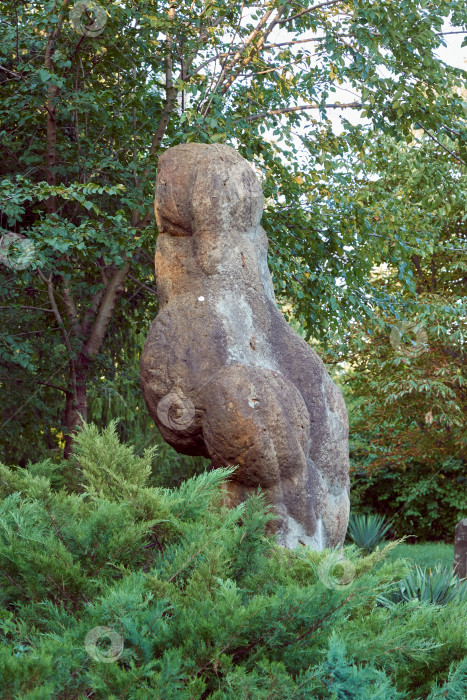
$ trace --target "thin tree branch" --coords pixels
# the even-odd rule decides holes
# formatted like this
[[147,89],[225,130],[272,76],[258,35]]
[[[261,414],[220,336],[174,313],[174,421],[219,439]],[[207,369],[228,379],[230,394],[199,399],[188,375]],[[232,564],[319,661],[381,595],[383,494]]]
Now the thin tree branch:
[[[172,67],[172,61],[169,53],[166,65],[166,99],[159,122],[153,137],[149,151],[149,155],[155,155],[159,148],[165,133],[171,115],[176,104],[177,88],[173,86]],[[219,25],[226,17],[218,17],[211,22],[210,27],[203,27],[200,32],[199,39],[199,48],[187,57],[183,64],[180,72],[179,79],[185,81],[188,77],[192,64],[209,35],[208,29]],[[132,214],[132,220],[135,226],[142,229],[148,226],[151,220],[153,210],[149,209],[138,222],[139,213],[137,209]],[[140,180],[140,186],[144,183],[152,170],[147,167],[144,171]],[[172,6],[172,18],[174,18],[174,7]]]
[[74,355],[71,343],[64,323],[56,302],[54,292],[54,288],[51,277],[47,278],[45,276],[39,268],[37,272],[42,281],[46,284],[49,298],[52,309],[63,336],[65,345],[69,356],[69,361],[70,365],[74,399],[77,401],[76,376],[74,361]]
[[[267,74],[273,72],[278,72],[278,66],[274,66],[270,68],[259,71],[253,71],[249,73],[238,72],[237,77],[249,78]],[[302,63],[303,59],[302,57],[286,64],[283,64],[282,69],[286,67],[286,65],[289,70],[292,67]]]
[[0,70],[1,70],[9,74],[10,75],[12,75],[15,80],[22,80],[24,79],[22,75],[16,72],[8,70],[3,66],[0,65]]
[[[218,17],[213,20],[209,28],[204,26],[200,32],[199,39],[199,48],[187,57],[186,61],[184,62],[183,71],[180,75],[180,79],[184,80],[187,78],[193,62],[198,54],[202,46],[204,41],[208,38],[208,29],[218,26],[222,21],[226,17]],[[195,71],[198,72],[198,69]]]
[[92,358],[98,353],[102,343],[116,303],[118,295],[121,291],[122,285],[130,269],[130,263],[127,262],[123,268],[117,271],[109,281],[102,298],[97,316],[91,331],[90,337],[85,346],[84,351],[85,355]]
[[232,61],[226,66],[226,70],[231,70],[232,68],[242,56],[242,54],[260,33],[267,22],[273,13],[276,8],[272,7],[266,12],[260,20],[255,28],[249,35],[241,47],[234,54]]
[[40,269],[38,269],[37,272],[40,277],[47,287],[48,294],[52,309],[63,336],[66,347],[68,351],[70,357],[72,358],[73,352],[69,337],[67,332],[61,315],[56,302],[54,292],[54,287],[51,278],[51,276],[47,279]]
[[[173,40],[169,32],[166,37],[167,45],[167,52],[165,72],[166,78],[166,83],[165,87],[166,95],[166,99],[159,124],[153,137],[149,152],[151,156],[157,151],[159,147],[168,124],[169,119],[175,105],[176,97],[176,89],[173,84],[172,61],[171,53]],[[168,12],[168,18],[172,23],[175,18],[175,10],[174,5],[171,5]]]
[[[0,429],[4,427],[20,413],[24,410],[28,403],[32,401],[42,388],[42,383],[35,392],[31,395],[28,398],[10,417],[0,424]],[[61,366],[52,374],[50,378],[53,378],[57,373],[63,369],[66,363]]]
[[263,47],[265,50],[273,48],[277,48],[285,46],[294,45],[299,45],[304,43],[317,42],[324,40],[327,37],[321,36],[317,37],[314,37],[306,39],[302,39],[284,42],[277,43],[265,44]]
[[24,594],[27,599],[29,596],[28,592],[24,589],[6,572],[2,569],[0,569],[0,573],[2,574],[15,586]]
[[32,306],[27,306],[21,305],[19,306],[2,306],[0,307],[0,311],[4,310],[5,309],[24,309],[31,310],[40,311],[48,313],[54,313],[52,309],[38,307]]
[[[55,169],[57,153],[56,154],[57,136],[56,109],[56,100],[59,94],[59,89],[56,84],[50,83],[47,88],[47,102],[46,106],[47,112],[46,135],[46,162],[47,180],[48,184],[52,186],[56,184],[56,178]],[[53,72],[54,68],[52,59],[56,40],[60,34],[64,17],[61,13],[57,19],[57,25],[48,33],[44,63],[44,68],[50,72]],[[49,214],[56,213],[57,207],[57,198],[52,195],[46,200],[46,206]],[[63,9],[65,9],[70,0],[64,0]]]
[[152,294],[158,298],[158,296],[157,291],[139,280],[130,274],[128,274],[127,277],[137,284],[139,286],[150,292]]
[[466,30],[459,30],[457,31],[438,32],[434,33],[438,36],[450,35],[455,34],[466,34],[467,32]]
[[86,338],[91,330],[92,322],[96,315],[99,308],[100,303],[105,292],[105,288],[108,284],[108,280],[106,278],[105,282],[105,286],[97,291],[93,296],[91,300],[91,304],[86,311],[81,325],[81,334],[83,338]]
[[416,123],[418,127],[423,130],[426,135],[440,146],[444,150],[456,159],[456,160],[464,165],[467,163],[454,152],[449,149],[445,146],[428,130],[419,123]]
[[[234,73],[221,90],[223,96],[228,90],[239,75],[242,69],[252,61],[255,55],[259,53],[268,37],[272,31],[280,22],[280,18],[286,9],[286,5],[282,5],[277,10],[277,14],[264,31],[257,44],[250,55],[240,62],[239,68],[235,74]],[[235,65],[240,58],[243,52],[258,36],[275,8],[272,8],[272,10],[266,13],[260,21],[254,31],[250,34],[241,51],[237,51],[233,59],[223,71],[224,75],[228,71],[232,71]],[[219,82],[219,86],[221,83],[222,73]]]
[[349,108],[354,109],[359,109],[363,108],[363,104],[358,102],[352,103],[337,103],[321,105],[317,104],[307,105],[302,105],[275,110],[267,111],[254,115],[245,118],[246,121],[252,121],[263,118],[270,115],[276,115],[307,110],[313,109],[317,109],[324,107],[327,109],[345,109]]
[[[166,80],[165,89],[166,97],[158,125],[152,139],[151,145],[149,149],[149,155],[153,155],[158,151],[169,122],[172,113],[176,103],[177,90],[173,83],[172,60],[171,52],[172,48],[172,38],[168,31],[166,37],[167,47],[167,51],[165,71]],[[139,223],[141,227],[147,227],[151,218],[151,210],[148,210]],[[132,225],[136,226],[138,223],[139,213],[136,208],[131,215]],[[175,17],[175,10],[173,5],[171,5],[168,12],[169,21],[173,21]],[[145,168],[141,180],[145,181],[151,172],[150,168]]]
[[72,327],[75,334],[79,336],[80,330],[80,326],[76,306],[68,283],[64,277],[62,277],[63,281],[63,299],[66,311],[69,318],[72,324]]
[[53,388],[66,394],[70,392],[64,387],[59,386],[52,383],[46,382],[36,381],[36,383],[45,386],[52,388]]
[[327,7],[345,2],[345,0],[328,0],[328,1],[307,9],[305,9],[298,13],[289,17],[280,20],[279,24],[285,23],[298,18],[302,16],[316,11],[322,8]]
[[[42,334],[43,336],[44,332],[44,329],[40,329],[42,330],[30,331],[22,332],[13,334],[13,337],[17,337],[25,335]],[[47,332],[51,332],[55,330],[60,330],[59,326],[54,328],[47,328]]]
[[[279,48],[285,46],[294,45],[298,45],[311,42],[316,42],[324,40],[327,37],[315,37],[306,39],[302,39],[278,43],[264,44],[263,49],[264,50],[275,48]],[[224,59],[235,55],[235,51],[231,51],[233,52],[221,53],[206,60],[201,65],[197,67],[195,73],[199,73],[201,70],[214,61],[216,61],[220,58]]]

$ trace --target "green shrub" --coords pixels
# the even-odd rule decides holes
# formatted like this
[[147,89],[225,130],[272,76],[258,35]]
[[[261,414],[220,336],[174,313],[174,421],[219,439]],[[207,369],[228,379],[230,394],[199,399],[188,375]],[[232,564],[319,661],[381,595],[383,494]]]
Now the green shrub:
[[385,517],[375,514],[367,514],[351,513],[349,519],[347,537],[359,547],[367,552],[371,552],[381,543],[391,526],[391,523],[386,521]]
[[220,486],[232,473],[231,468],[200,473],[175,489],[149,487],[152,451],[137,456],[131,447],[120,444],[113,425],[100,433],[90,425],[77,438],[74,457],[64,473],[61,487],[47,477],[47,464],[37,469],[0,467],[0,685],[3,699],[161,698],[168,700],[211,698],[216,700],[337,698],[342,700],[459,697],[466,693],[467,605],[457,597],[441,608],[414,600],[385,608],[377,601],[410,571],[406,561],[383,559],[394,544],[366,556],[353,545],[343,550],[352,574],[346,583],[322,578],[328,560],[336,561],[337,552],[315,552],[303,547],[291,552],[276,545],[264,532],[271,515],[260,493],[233,510],[224,508]]

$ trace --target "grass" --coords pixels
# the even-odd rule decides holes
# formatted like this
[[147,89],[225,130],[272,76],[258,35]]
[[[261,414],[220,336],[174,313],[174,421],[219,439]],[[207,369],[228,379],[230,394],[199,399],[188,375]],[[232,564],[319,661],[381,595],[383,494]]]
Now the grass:
[[427,543],[413,544],[403,543],[399,545],[388,554],[389,559],[405,558],[421,567],[433,567],[438,564],[443,567],[452,567],[454,558],[453,545],[439,542],[425,542]]

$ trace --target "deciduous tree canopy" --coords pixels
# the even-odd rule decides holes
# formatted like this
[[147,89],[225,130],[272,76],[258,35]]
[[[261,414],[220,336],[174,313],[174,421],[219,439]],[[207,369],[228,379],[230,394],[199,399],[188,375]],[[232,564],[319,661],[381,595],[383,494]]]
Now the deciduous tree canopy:
[[[56,445],[65,429],[68,453],[73,430],[87,414],[87,388],[97,392],[109,370],[123,372],[126,350],[134,355],[137,334],[154,314],[157,302],[150,263],[157,233],[150,209],[158,155],[169,146],[186,141],[226,142],[234,146],[253,163],[261,179],[267,202],[264,224],[270,239],[270,261],[279,297],[294,300],[294,312],[307,334],[322,340],[351,320],[372,319],[375,313],[397,313],[396,297],[369,276],[376,263],[398,264],[401,292],[415,288],[409,262],[423,257],[439,224],[441,208],[429,196],[422,208],[395,185],[379,184],[377,173],[386,166],[384,145],[378,152],[369,146],[384,134],[411,146],[404,157],[413,158],[420,176],[434,153],[453,181],[462,176],[467,156],[467,135],[462,93],[466,73],[445,65],[435,54],[442,44],[444,20],[449,17],[456,32],[467,28],[466,0],[432,3],[425,0],[330,0],[326,2],[161,2],[142,0],[102,4],[102,10],[86,2],[0,1],[0,74],[1,100],[0,223],[3,239],[1,347],[2,437],[14,445],[17,459],[30,457],[29,438],[40,449]],[[349,91],[348,105],[366,119],[367,126],[354,126],[344,119],[340,133],[333,130],[329,115],[342,110],[341,90]],[[402,212],[409,212],[411,224],[394,230]],[[18,447],[15,421],[23,428],[23,443]],[[432,149],[417,147],[415,138],[432,143]],[[360,181],[372,161],[373,174]]]

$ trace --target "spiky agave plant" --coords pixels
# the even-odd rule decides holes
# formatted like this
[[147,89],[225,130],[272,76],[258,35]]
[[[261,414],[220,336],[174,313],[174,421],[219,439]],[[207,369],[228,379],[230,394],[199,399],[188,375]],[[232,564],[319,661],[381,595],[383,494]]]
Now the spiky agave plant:
[[403,579],[395,584],[394,588],[388,598],[381,598],[380,602],[386,606],[417,599],[421,602],[431,603],[438,605],[445,605],[455,599],[460,600],[467,600],[467,580],[463,581],[454,574],[450,568],[437,565],[432,569],[428,567],[423,568],[415,565],[414,569]]
[[383,539],[391,526],[391,522],[387,521],[385,517],[375,514],[364,514],[352,513],[350,516],[347,534],[348,538],[354,542],[358,547],[368,553],[372,552]]

